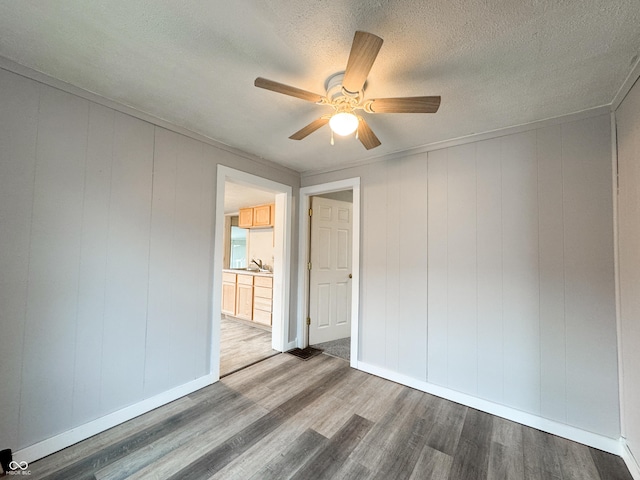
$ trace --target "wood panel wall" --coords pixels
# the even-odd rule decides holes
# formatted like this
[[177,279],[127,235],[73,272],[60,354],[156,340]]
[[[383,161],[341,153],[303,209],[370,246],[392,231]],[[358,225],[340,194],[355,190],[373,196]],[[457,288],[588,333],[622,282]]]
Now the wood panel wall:
[[619,419],[614,274],[610,118],[604,115],[334,172],[303,177],[303,186],[360,176],[362,188],[361,362],[440,386],[612,438],[619,438]]
[[216,170],[218,162],[297,187],[299,176],[266,166],[57,89],[0,69],[0,380],[0,436],[2,447],[18,450],[208,374],[210,358],[213,236]]
[[636,83],[616,112],[618,148],[619,188],[618,205],[620,300],[622,378],[623,431],[628,445],[636,460],[640,459],[640,373],[640,297],[640,113],[640,84]]

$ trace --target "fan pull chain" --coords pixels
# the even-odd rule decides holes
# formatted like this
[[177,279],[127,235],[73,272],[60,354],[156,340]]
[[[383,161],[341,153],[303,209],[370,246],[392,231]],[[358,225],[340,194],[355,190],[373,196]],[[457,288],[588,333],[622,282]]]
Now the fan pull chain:
[[331,136],[330,143],[333,147],[334,143],[334,133],[332,129],[331,132]]

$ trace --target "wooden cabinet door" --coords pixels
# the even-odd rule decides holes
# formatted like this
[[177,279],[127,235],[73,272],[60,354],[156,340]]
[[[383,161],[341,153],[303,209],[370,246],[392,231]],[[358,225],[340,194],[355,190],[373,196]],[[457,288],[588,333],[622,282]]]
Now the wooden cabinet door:
[[222,299],[221,312],[224,314],[232,315],[232,316],[236,315],[236,283],[224,282],[222,286]]
[[248,320],[252,320],[253,306],[253,285],[237,284],[236,307],[236,317]]
[[239,211],[238,227],[243,228],[249,228],[253,226],[254,208],[242,208]]
[[222,277],[222,298],[221,313],[234,316],[236,313],[235,309],[236,305],[236,274],[227,272],[223,272]]
[[271,205],[262,205],[253,208],[253,227],[268,227],[272,225],[271,220]]

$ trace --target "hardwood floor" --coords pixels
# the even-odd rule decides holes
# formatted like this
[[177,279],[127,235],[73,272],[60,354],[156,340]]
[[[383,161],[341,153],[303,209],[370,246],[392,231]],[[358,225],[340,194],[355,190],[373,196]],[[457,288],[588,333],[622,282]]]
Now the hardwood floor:
[[272,338],[271,331],[259,326],[255,326],[241,320],[228,319],[223,316],[221,320],[220,376],[222,377],[242,368],[279,353],[272,349]]
[[488,479],[631,480],[621,458],[438,398],[350,368],[344,360],[322,354],[305,362],[291,355],[281,354],[227,376],[217,383],[30,465],[33,478],[58,479],[275,479],[411,479],[465,480]]

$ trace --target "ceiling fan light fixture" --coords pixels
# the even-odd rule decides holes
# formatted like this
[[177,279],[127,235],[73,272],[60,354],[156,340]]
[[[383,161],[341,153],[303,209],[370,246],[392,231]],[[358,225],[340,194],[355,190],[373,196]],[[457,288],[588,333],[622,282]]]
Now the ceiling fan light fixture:
[[342,136],[346,136],[351,134],[357,130],[359,121],[355,114],[348,112],[339,112],[332,116],[329,122],[330,127],[333,132],[338,135]]

